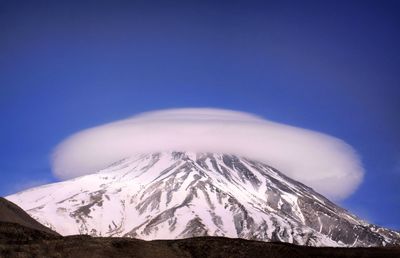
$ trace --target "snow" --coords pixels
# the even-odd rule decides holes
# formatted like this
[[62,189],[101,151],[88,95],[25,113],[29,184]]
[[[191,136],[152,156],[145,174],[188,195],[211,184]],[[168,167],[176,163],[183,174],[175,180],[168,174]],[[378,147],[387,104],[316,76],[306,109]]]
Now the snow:
[[[6,197],[24,209],[31,215],[63,235],[82,234],[90,234],[100,236],[124,236],[128,233],[135,237],[147,240],[181,238],[189,222],[196,218],[204,224],[209,234],[231,237],[258,235],[262,240],[269,241],[275,232],[282,241],[304,243],[303,233],[313,234],[317,240],[310,244],[318,246],[343,246],[343,243],[337,242],[322,234],[322,221],[318,216],[318,228],[314,229],[306,225],[304,215],[298,203],[298,198],[309,198],[325,207],[327,202],[318,195],[311,192],[304,193],[304,188],[287,179],[266,165],[258,164],[256,168],[245,159],[239,159],[242,165],[252,173],[261,184],[256,186],[243,176],[237,167],[230,168],[224,163],[223,154],[212,154],[184,153],[184,158],[178,157],[171,152],[155,154],[139,155],[123,159],[106,168],[95,173],[70,180],[34,188]],[[279,195],[278,207],[277,211],[267,204],[267,188]],[[242,232],[238,236],[238,229],[235,225],[234,217],[247,217],[254,221],[246,227],[246,221],[240,221],[243,225]],[[354,224],[362,224],[352,214],[343,213],[341,218]],[[283,203],[290,204],[292,216],[287,218],[281,211]],[[279,188],[276,184],[272,183],[272,179],[276,180],[292,191],[290,193]],[[216,170],[211,160],[212,158],[220,171],[225,170],[231,180]],[[195,162],[199,159],[203,159],[204,165]]]

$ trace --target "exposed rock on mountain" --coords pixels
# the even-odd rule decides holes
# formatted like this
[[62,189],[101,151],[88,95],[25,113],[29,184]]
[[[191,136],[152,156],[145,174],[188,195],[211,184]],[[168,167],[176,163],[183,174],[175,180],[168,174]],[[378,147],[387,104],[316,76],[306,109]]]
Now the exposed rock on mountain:
[[7,197],[11,201],[15,202],[40,222],[63,235],[88,234],[93,236],[130,237],[148,240],[159,239],[175,239],[202,236],[221,236],[266,241],[276,241],[313,246],[376,246],[395,245],[400,243],[400,233],[367,223],[339,207],[307,186],[289,178],[282,173],[265,164],[237,156],[221,154],[181,152],[164,152],[136,156],[124,159],[96,173],[66,181],[35,188]]

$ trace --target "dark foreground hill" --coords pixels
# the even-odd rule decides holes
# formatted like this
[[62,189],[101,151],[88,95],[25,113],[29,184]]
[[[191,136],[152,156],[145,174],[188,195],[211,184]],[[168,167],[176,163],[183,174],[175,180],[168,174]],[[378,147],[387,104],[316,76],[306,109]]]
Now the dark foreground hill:
[[0,198],[0,222],[7,222],[16,223],[23,226],[34,229],[46,232],[53,235],[59,235],[59,234],[46,227],[38,222],[29,215],[22,209],[18,206],[11,202],[1,197]]
[[0,257],[14,258],[37,257],[105,257],[109,258],[118,257],[153,258],[181,258],[186,257],[190,258],[245,257],[321,257],[400,257],[400,247],[374,248],[323,248],[300,246],[284,243],[271,243],[239,239],[232,239],[220,237],[202,237],[177,240],[164,240],[146,241],[128,238],[95,238],[84,235],[64,237],[22,226],[14,223],[2,222],[0,226]]

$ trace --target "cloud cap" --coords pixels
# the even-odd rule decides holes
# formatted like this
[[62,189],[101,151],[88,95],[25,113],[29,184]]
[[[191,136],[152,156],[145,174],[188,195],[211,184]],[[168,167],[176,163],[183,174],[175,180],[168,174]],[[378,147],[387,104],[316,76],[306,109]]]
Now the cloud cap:
[[221,109],[201,108],[186,108],[165,110],[144,113],[133,117],[78,132],[65,140],[57,146],[53,154],[53,170],[55,175],[63,180],[95,172],[120,159],[138,154],[165,151],[187,151],[225,153],[238,155],[263,162],[277,169],[288,176],[313,188],[318,192],[326,196],[337,200],[345,198],[355,191],[362,179],[364,172],[357,154],[352,147],[341,140],[327,135],[309,130],[269,121],[257,116],[242,112]]

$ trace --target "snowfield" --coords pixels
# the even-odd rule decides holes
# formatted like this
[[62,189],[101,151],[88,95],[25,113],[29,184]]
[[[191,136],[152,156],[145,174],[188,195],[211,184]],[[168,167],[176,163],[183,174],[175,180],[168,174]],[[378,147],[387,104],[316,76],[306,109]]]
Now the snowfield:
[[400,243],[400,233],[366,223],[328,200],[308,187],[287,177],[278,171],[262,163],[231,155],[204,153],[174,152],[163,152],[139,155],[121,160],[96,173],[65,181],[34,188],[6,197],[21,207],[40,222],[63,235],[84,234],[95,236],[130,237],[148,240],[159,239],[174,239],[208,235],[269,241],[279,241],[312,246],[379,246]]

